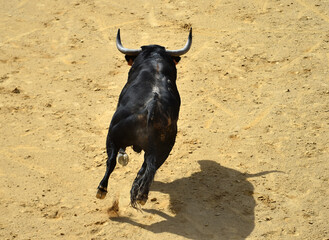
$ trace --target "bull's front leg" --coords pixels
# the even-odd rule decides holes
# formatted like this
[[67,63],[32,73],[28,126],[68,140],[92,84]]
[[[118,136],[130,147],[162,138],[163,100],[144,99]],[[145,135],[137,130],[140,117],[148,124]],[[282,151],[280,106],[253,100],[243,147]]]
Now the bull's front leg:
[[116,165],[116,159],[118,152],[117,148],[113,145],[115,144],[108,143],[110,144],[107,144],[107,152],[108,156],[106,170],[105,174],[98,187],[98,191],[97,192],[96,197],[100,199],[104,199],[107,193],[108,185],[108,181],[110,176],[114,169]]

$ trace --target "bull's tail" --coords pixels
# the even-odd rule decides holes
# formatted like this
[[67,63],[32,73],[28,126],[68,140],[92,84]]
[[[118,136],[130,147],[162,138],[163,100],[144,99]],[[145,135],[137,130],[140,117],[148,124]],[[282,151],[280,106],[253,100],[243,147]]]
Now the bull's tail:
[[157,102],[159,98],[159,97],[158,93],[154,92],[154,96],[150,103],[149,104],[147,108],[148,113],[147,114],[147,127],[149,127],[149,124],[153,121],[155,113],[157,106]]

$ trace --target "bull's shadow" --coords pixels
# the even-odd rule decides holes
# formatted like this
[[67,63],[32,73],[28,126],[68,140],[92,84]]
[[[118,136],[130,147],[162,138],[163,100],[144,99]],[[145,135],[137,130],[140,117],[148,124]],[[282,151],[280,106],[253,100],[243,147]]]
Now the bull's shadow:
[[112,220],[133,224],[155,233],[170,232],[191,239],[244,239],[251,233],[254,228],[254,215],[255,201],[252,195],[254,190],[253,186],[247,179],[248,177],[264,175],[270,172],[265,172],[252,175],[245,174],[238,171],[221,166],[214,161],[206,160],[199,161],[201,171],[193,173],[190,177],[182,178],[169,183],[154,182],[150,191],[159,191],[170,195],[170,210],[175,214],[173,217],[161,211],[152,209],[144,209],[144,211],[161,216],[165,220],[149,225],[145,225],[134,221],[129,218],[123,217],[117,218]]

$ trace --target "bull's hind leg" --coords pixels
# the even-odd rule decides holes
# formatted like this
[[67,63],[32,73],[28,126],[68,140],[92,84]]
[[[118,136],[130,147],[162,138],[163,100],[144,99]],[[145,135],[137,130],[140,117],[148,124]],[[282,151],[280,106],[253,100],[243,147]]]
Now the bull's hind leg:
[[135,179],[132,186],[131,191],[131,205],[135,208],[137,207],[137,203],[143,205],[147,202],[148,196],[149,188],[154,178],[155,172],[156,172],[155,163],[155,156],[145,153],[144,158],[144,162]]
[[153,163],[148,159],[153,157],[151,156],[146,157],[146,153],[145,155],[145,160],[134,181],[131,190],[131,205],[135,208],[136,208],[136,204],[137,202],[143,205],[145,204],[148,198],[148,190],[153,180],[156,170]]
[[149,190],[154,178],[156,172],[159,167],[161,166],[168,156],[170,151],[167,151],[161,154],[155,154],[145,153],[144,158],[144,162],[133,183],[131,190],[131,205],[135,208],[137,207],[137,203],[144,205],[148,199]]
[[105,174],[98,187],[98,191],[97,192],[96,197],[100,199],[104,199],[107,193],[108,184],[108,180],[116,165],[116,159],[118,152],[118,150],[113,143],[107,143],[107,155],[108,153],[107,165]]

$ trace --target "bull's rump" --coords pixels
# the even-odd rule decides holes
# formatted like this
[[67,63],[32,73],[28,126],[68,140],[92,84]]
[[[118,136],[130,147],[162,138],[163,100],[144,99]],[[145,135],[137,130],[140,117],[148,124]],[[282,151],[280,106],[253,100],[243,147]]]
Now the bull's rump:
[[161,103],[159,99],[150,101],[148,105],[138,111],[133,112],[123,106],[119,106],[113,117],[110,127],[109,134],[112,140],[117,147],[122,148],[129,146],[133,146],[135,150],[142,150],[146,151],[148,146],[150,146],[150,142],[173,145],[177,131],[177,119],[173,118],[175,114],[173,109],[167,106],[165,108]]

